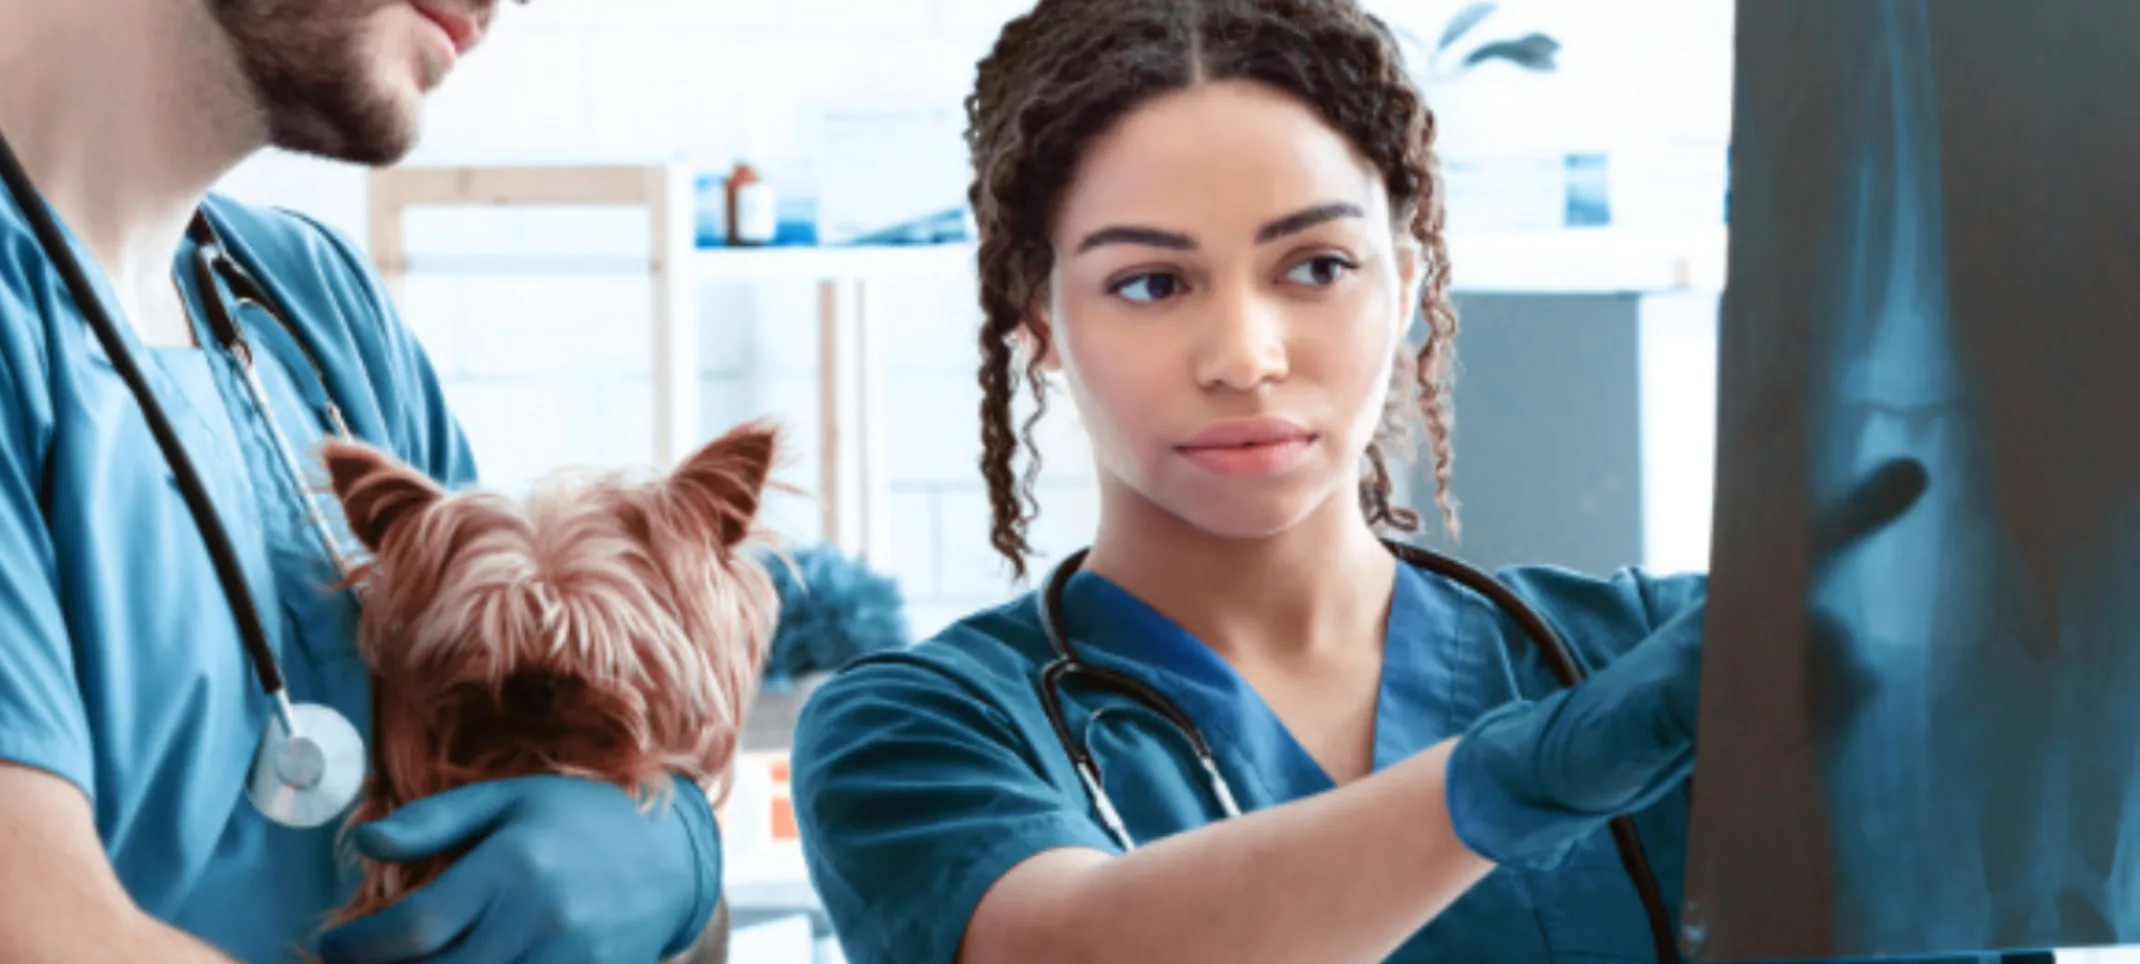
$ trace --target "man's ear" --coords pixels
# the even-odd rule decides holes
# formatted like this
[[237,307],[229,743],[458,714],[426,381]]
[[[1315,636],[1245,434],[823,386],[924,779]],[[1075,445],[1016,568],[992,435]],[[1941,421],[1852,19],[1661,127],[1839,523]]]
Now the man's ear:
[[429,477],[386,452],[358,441],[331,439],[321,447],[321,455],[352,534],[374,554],[379,553],[388,535],[397,527],[413,519],[442,499],[446,492]]
[[713,540],[725,548],[743,541],[752,532],[772,467],[781,448],[780,430],[769,421],[755,420],[737,425],[699,450],[660,483],[662,504],[668,508],[668,524],[688,527],[700,537]]

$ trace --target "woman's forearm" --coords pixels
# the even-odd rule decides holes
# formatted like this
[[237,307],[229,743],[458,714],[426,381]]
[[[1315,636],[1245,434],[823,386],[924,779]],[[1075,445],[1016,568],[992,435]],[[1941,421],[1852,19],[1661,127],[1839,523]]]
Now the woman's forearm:
[[1170,836],[1117,858],[1087,852],[1046,854],[1012,871],[977,911],[962,960],[974,964],[1010,961],[1111,962],[1221,960],[1233,962],[1373,962],[1382,960],[1493,868],[1464,847],[1453,831],[1442,788],[1451,742],[1441,743],[1395,766],[1324,794]]

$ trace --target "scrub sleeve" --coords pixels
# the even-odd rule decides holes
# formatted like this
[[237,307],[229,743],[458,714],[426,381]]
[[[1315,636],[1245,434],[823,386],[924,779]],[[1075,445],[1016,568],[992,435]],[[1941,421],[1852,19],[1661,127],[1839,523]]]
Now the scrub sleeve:
[[[1045,850],[1072,847],[1116,853],[1118,849],[1092,821],[1085,800],[1068,798],[1015,748],[1025,743],[1005,716],[955,679],[924,663],[895,658],[852,665],[816,691],[798,721],[795,757],[812,763],[795,768],[793,790],[814,884],[835,920],[841,921],[844,950],[855,964],[954,960],[972,912],[988,888],[1010,868]],[[811,841],[838,841],[836,849],[813,847]]]

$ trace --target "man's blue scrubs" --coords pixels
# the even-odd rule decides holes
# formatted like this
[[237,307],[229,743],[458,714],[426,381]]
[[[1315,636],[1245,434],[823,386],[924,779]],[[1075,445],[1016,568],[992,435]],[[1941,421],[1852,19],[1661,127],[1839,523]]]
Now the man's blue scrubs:
[[[248,962],[289,961],[354,884],[353,870],[333,858],[339,821],[305,832],[271,824],[243,795],[251,759],[270,712],[199,533],[140,409],[12,200],[0,194],[0,638],[0,759],[48,771],[78,786],[93,803],[97,830],[121,881],[142,909]],[[309,524],[233,359],[215,345],[193,283],[190,243],[174,263],[203,348],[146,348],[121,318],[122,334],[207,487],[234,544],[294,700],[330,704],[369,734],[370,698],[366,673],[354,650],[355,600],[331,589],[337,575]],[[447,411],[434,371],[349,239],[303,217],[211,196],[205,208],[234,257],[258,279],[313,348],[330,394],[355,432],[455,488],[474,478],[470,448]],[[240,308],[274,412],[338,531],[341,519],[310,456],[328,428],[320,380],[290,337],[265,311]],[[114,311],[111,288],[87,250],[70,234],[76,256]]]

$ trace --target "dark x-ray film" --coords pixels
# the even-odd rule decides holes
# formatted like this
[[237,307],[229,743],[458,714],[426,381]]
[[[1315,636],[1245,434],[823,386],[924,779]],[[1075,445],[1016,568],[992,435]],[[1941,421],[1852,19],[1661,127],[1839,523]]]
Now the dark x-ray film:
[[1807,960],[2140,943],[2140,34],[2140,0],[1739,0],[1729,275],[1721,320],[1716,522],[1683,935],[1696,961]]

